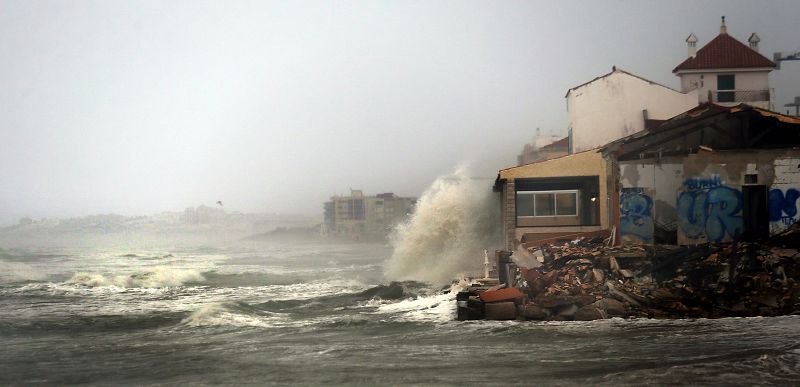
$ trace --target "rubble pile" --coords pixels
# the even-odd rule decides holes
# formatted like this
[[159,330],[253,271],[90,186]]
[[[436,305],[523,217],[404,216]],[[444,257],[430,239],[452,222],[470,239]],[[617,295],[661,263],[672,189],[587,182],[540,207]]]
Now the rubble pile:
[[[460,319],[592,320],[614,317],[678,318],[742,316],[770,316],[800,313],[800,254],[796,247],[800,246],[800,227],[793,227],[766,243],[746,243],[712,244],[689,247],[667,246],[639,246],[607,247],[602,240],[586,239],[563,244],[552,244],[529,249],[530,256],[539,257],[533,265],[530,259],[507,259],[510,253],[498,252],[498,271],[501,284],[493,287],[473,286],[458,294]],[[535,267],[524,267],[523,262]]]

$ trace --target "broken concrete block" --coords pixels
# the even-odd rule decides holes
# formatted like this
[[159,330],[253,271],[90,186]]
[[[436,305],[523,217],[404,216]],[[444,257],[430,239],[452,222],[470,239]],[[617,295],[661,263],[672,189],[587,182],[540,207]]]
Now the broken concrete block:
[[496,302],[494,303],[487,303],[485,306],[485,318],[488,320],[511,320],[516,319],[516,315],[517,309],[515,303],[511,302]]
[[525,319],[530,320],[544,320],[548,318],[550,314],[549,310],[538,306],[533,304],[528,304],[521,306],[522,310],[521,314]]
[[598,305],[605,311],[608,316],[621,317],[627,316],[628,312],[626,306],[621,302],[612,298],[605,298],[601,300],[595,305]]
[[482,292],[479,296],[481,300],[487,303],[490,303],[506,301],[512,301],[520,299],[523,297],[523,293],[519,289],[515,288],[508,288],[502,289]]
[[561,316],[570,317],[574,316],[577,311],[580,310],[578,306],[574,304],[570,304],[569,306],[563,307],[558,310],[557,314]]
[[621,268],[620,267],[615,257],[609,257],[608,259],[610,271],[611,270],[615,272],[619,270]]
[[634,277],[634,273],[632,271],[625,269],[621,269],[617,271],[620,273],[619,274],[623,276],[625,278],[632,278]]
[[607,317],[606,313],[602,310],[593,305],[586,305],[577,310],[574,316],[575,320],[582,321],[588,321],[602,319],[608,318]]
[[595,297],[590,295],[564,295],[545,294],[537,296],[534,300],[534,304],[544,308],[555,308],[573,304],[580,306],[589,304],[595,301]]
[[594,279],[594,282],[600,283],[604,282],[605,278],[605,276],[602,270],[595,268],[592,271]]

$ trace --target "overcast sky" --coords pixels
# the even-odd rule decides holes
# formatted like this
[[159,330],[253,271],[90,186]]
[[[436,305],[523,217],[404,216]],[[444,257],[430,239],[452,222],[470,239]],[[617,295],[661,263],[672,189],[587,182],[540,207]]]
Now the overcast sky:
[[[21,217],[68,217],[97,213],[146,214],[223,201],[227,210],[321,214],[322,202],[332,194],[346,194],[351,186],[372,194],[389,191],[417,196],[437,177],[468,161],[476,176],[493,177],[497,170],[514,164],[516,155],[538,126],[545,133],[565,133],[567,119],[564,96],[567,89],[610,71],[612,65],[675,88],[679,81],[670,71],[686,57],[685,37],[693,31],[703,45],[718,34],[720,15],[727,16],[729,34],[743,42],[754,30],[761,38],[761,53],[800,50],[798,23],[800,1],[590,1],[310,1],[0,1],[0,224],[11,224]],[[788,62],[770,77],[781,107],[800,92],[800,62]]]

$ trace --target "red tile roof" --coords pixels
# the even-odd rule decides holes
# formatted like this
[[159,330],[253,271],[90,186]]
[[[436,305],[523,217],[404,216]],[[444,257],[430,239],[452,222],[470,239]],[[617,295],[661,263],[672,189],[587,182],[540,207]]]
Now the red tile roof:
[[673,73],[683,70],[712,69],[743,68],[762,68],[767,67],[772,68],[776,67],[775,63],[729,35],[726,33],[721,33],[707,44],[697,51],[696,56],[688,58],[673,69]]
[[566,137],[544,146],[539,149],[543,150],[547,150],[559,148],[567,148],[569,145],[569,137]]

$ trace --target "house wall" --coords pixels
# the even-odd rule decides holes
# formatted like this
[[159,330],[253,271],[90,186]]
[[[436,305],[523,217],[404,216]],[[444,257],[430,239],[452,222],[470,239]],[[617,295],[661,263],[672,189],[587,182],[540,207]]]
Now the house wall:
[[[723,71],[699,71],[679,74],[681,85],[681,90],[685,92],[696,90],[700,103],[708,102],[708,91],[714,92],[718,90],[717,83],[717,75],[723,74],[735,74],[735,84],[736,90],[745,91],[750,91],[769,90],[769,70],[754,71],[751,69],[727,69]],[[771,109],[770,101],[746,101],[750,105],[766,109]],[[733,103],[718,103],[724,106],[731,106],[738,105],[742,101]]]
[[[515,249],[517,241],[521,241],[524,234],[538,234],[554,236],[580,232],[603,230],[609,228],[609,202],[611,198],[610,190],[614,188],[609,186],[612,180],[609,176],[609,162],[597,151],[587,151],[531,164],[505,169],[500,171],[498,178],[505,181],[502,188],[502,207],[504,234],[507,249]],[[599,202],[599,225],[587,226],[553,226],[531,227],[518,227],[516,223],[516,210],[515,195],[516,187],[515,180],[529,178],[549,178],[568,177],[571,176],[599,176],[598,194]]]
[[677,230],[679,244],[688,245],[732,240],[742,232],[742,187],[746,174],[757,174],[757,184],[767,186],[771,235],[780,232],[797,220],[797,200],[800,196],[800,150],[787,150],[765,151],[706,152],[675,158],[663,158],[660,163],[652,159],[641,161],[625,161],[619,163],[621,192],[619,228],[622,242],[652,243],[650,224],[674,225]]
[[574,153],[596,148],[610,142],[645,129],[643,110],[647,110],[648,118],[665,120],[690,109],[698,105],[698,97],[695,91],[685,94],[620,71],[616,71],[607,76],[571,90],[567,96],[567,102],[570,125],[572,132],[572,145]]

